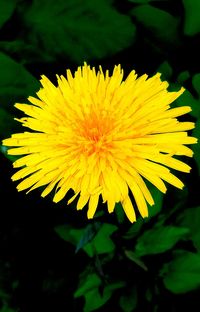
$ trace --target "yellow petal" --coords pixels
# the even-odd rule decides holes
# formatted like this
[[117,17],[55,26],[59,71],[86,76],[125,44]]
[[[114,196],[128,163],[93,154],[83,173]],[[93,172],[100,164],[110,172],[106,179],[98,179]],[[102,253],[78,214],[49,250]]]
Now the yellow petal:
[[140,213],[143,218],[146,217],[148,217],[148,210],[146,202],[143,194],[140,189],[136,183],[132,182],[131,186],[130,184],[129,186],[131,190],[135,200]]
[[93,217],[96,211],[98,203],[99,198],[99,194],[97,194],[99,193],[95,194],[90,197],[88,209],[87,215],[88,219],[94,218]]
[[112,213],[114,210],[116,202],[112,199],[110,197],[107,201],[108,211],[110,213]]
[[71,199],[69,199],[67,203],[68,205],[72,203],[77,196],[78,196],[79,192],[77,192],[73,197],[72,195]]
[[129,197],[127,197],[122,201],[122,205],[125,212],[127,216],[131,223],[135,222],[136,221],[136,217],[134,209],[131,201]]
[[89,193],[88,195],[80,195],[79,199],[77,203],[77,210],[81,210],[87,203],[90,197]]

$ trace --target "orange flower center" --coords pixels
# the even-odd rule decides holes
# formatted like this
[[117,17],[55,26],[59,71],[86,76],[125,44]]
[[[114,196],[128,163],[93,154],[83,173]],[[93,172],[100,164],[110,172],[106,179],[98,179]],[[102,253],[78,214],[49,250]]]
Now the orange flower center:
[[83,151],[88,155],[90,155],[96,152],[101,154],[106,152],[111,146],[111,133],[114,125],[113,118],[104,113],[105,114],[98,114],[98,115],[94,112],[92,112],[84,118],[84,120],[78,122],[78,128],[77,130],[81,139],[82,143],[83,141],[82,147],[82,151]]

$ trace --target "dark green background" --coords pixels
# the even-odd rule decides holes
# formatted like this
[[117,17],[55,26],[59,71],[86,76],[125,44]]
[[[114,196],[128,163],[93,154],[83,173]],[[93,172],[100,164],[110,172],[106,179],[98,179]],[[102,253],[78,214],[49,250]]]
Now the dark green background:
[[[177,190],[170,186],[165,196],[149,185],[156,203],[150,210],[150,217],[144,221],[138,216],[138,222],[132,225],[125,218],[120,204],[116,205],[115,213],[109,215],[104,204],[100,203],[96,218],[89,222],[86,217],[86,209],[81,212],[76,212],[76,203],[67,207],[65,198],[60,204],[53,204],[51,198],[41,199],[39,189],[28,195],[16,192],[16,184],[11,182],[12,168],[12,158],[8,158],[5,147],[1,147],[0,172],[0,312],[36,312],[44,311],[53,312],[76,311],[155,312],[191,310],[200,312],[200,212],[199,189],[200,155],[198,144],[194,148],[195,155],[193,159],[181,158],[193,167],[190,174],[176,173],[186,185],[183,191]],[[159,71],[164,79],[169,81],[171,89],[179,89],[182,84],[187,90],[176,102],[174,106],[188,105],[192,106],[192,112],[182,119],[196,122],[196,127],[190,134],[200,137],[200,0],[194,0],[112,0],[31,0],[0,0],[0,139],[8,138],[14,132],[23,131],[19,124],[13,120],[13,116],[22,116],[13,106],[15,102],[26,102],[27,96],[35,94],[39,87],[40,74],[44,74],[56,83],[55,74],[65,74],[66,67],[74,70],[86,60],[89,64],[112,70],[113,66],[120,63],[125,71],[125,76],[134,68],[139,75],[145,73],[152,75]]]

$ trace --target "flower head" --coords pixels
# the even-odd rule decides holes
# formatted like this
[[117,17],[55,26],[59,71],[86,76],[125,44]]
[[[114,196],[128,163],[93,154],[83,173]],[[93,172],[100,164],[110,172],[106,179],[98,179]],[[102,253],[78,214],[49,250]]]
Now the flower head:
[[31,97],[27,98],[31,104],[15,104],[17,108],[23,111],[28,116],[17,120],[32,131],[28,132],[18,133],[3,141],[3,145],[11,147],[7,152],[11,155],[24,155],[13,163],[13,167],[21,169],[12,176],[12,181],[23,179],[17,186],[19,192],[28,188],[28,192],[36,188],[43,186],[42,198],[55,189],[54,202],[58,202],[64,198],[69,189],[73,189],[75,194],[67,203],[71,203],[78,194],[77,210],[81,209],[88,203],[88,218],[92,218],[97,208],[100,194],[107,205],[109,213],[113,212],[116,203],[120,202],[130,222],[135,222],[135,209],[129,196],[131,191],[141,216],[148,217],[148,210],[147,203],[153,205],[154,201],[146,185],[145,180],[149,181],[162,192],[166,192],[165,181],[178,188],[183,189],[183,183],[170,172],[170,168],[189,173],[190,167],[173,156],[180,155],[192,156],[192,150],[185,145],[196,143],[196,139],[188,136],[186,131],[194,127],[193,122],[179,122],[176,117],[188,113],[191,109],[187,106],[175,108],[170,108],[170,104],[184,92],[183,87],[177,92],[167,92],[168,83],[160,80],[160,73],[150,78],[145,75],[138,78],[133,70],[123,82],[123,71],[119,65],[114,67],[111,77],[107,69],[104,75],[101,66],[96,74],[95,68],[85,65],[78,68],[73,77],[69,69],[66,76],[57,76],[59,86],[55,86],[43,75],[41,81],[42,87],[37,93],[38,98]]

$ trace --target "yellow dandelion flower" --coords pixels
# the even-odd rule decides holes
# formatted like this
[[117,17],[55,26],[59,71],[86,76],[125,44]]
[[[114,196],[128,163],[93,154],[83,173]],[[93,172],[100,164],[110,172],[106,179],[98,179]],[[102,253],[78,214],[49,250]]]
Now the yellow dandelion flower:
[[145,180],[149,181],[162,192],[166,192],[165,181],[178,188],[183,189],[183,183],[170,172],[170,168],[189,173],[191,167],[172,156],[181,155],[192,156],[192,150],[185,145],[196,143],[196,139],[187,135],[186,131],[195,127],[193,122],[179,122],[176,117],[190,112],[191,108],[187,106],[175,108],[170,108],[170,104],[184,92],[183,87],[177,92],[167,92],[168,82],[161,81],[159,73],[150,78],[146,74],[138,78],[133,70],[123,82],[123,71],[119,65],[115,66],[111,77],[108,70],[104,74],[100,65],[98,73],[85,63],[83,67],[78,67],[74,77],[68,69],[65,76],[57,76],[58,86],[53,85],[44,75],[41,80],[42,87],[37,93],[38,98],[31,97],[27,98],[31,104],[15,104],[17,108],[25,113],[29,117],[24,117],[18,120],[24,126],[32,131],[14,134],[9,138],[4,140],[3,144],[10,147],[8,151],[9,155],[24,155],[13,163],[14,168],[23,167],[12,176],[12,181],[23,179],[16,188],[20,191],[28,189],[28,192],[36,188],[45,186],[41,196],[45,196],[55,189],[54,202],[58,202],[64,198],[69,189],[74,190],[75,195],[67,202],[70,203],[79,195],[76,209],[81,210],[88,202],[87,218],[93,218],[98,205],[100,194],[107,205],[109,213],[113,212],[116,203],[120,202],[128,218],[133,223],[136,219],[133,204],[129,196],[131,191],[142,218],[148,216],[148,210],[147,203],[153,205],[154,201],[146,185]]

